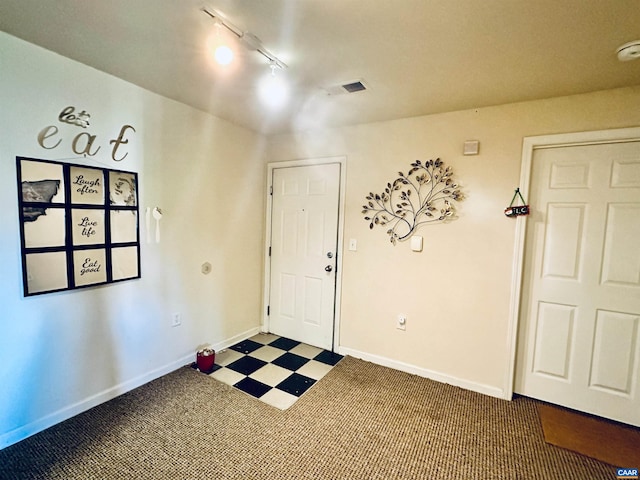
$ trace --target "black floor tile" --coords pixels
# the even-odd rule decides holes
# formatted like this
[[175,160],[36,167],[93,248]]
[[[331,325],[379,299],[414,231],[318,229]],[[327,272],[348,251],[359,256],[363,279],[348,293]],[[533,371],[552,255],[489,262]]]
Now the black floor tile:
[[262,360],[246,355],[226,366],[230,369],[245,375],[249,375],[268,363]]
[[315,360],[324,363],[328,365],[335,366],[343,357],[343,356],[333,352],[326,350],[324,350],[313,359]]
[[296,371],[309,361],[310,359],[288,352],[282,355],[271,362],[276,365],[293,371]]
[[211,369],[207,371],[203,371],[199,370],[199,369],[196,362],[192,362],[190,365],[190,367],[201,372],[206,374],[210,374],[222,368],[220,365],[216,364],[213,365]]
[[269,345],[273,347],[280,348],[280,349],[288,351],[294,348],[300,344],[301,342],[296,341],[283,337],[280,338],[270,343]]
[[230,349],[244,354],[248,354],[262,347],[263,345],[257,342],[250,340],[246,340],[230,347]]
[[233,386],[257,398],[259,398],[273,388],[249,377],[246,377]]
[[313,379],[297,373],[293,373],[293,374],[284,380],[275,387],[279,389],[297,397],[299,397],[307,391],[307,390],[317,381]]

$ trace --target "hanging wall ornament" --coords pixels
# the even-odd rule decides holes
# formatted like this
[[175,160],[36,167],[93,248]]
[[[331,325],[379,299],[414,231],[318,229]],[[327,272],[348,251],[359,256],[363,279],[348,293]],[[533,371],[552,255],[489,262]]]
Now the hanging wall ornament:
[[[505,210],[504,212],[507,217],[525,216],[530,214],[529,207],[520,192],[519,188],[516,188],[514,195],[509,206]],[[518,196],[521,201],[523,205],[514,205],[514,201],[515,203]]]
[[453,179],[453,173],[451,167],[445,167],[440,159],[424,161],[417,160],[410,164],[411,168],[405,176],[403,172],[398,173],[398,177],[392,182],[387,184],[383,192],[379,194],[369,193],[366,198],[367,202],[363,207],[364,219],[369,222],[371,230],[376,225],[388,227],[387,233],[392,244],[406,239],[411,236],[418,226],[428,223],[444,221],[454,215],[454,208],[450,201],[463,199],[462,195]]

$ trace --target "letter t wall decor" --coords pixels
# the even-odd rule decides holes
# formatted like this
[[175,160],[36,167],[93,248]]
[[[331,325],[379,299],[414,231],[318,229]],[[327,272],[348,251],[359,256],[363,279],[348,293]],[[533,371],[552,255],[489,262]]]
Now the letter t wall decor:
[[24,295],[26,296],[103,284],[140,277],[139,217],[136,173],[120,171],[21,157],[17,157],[18,201],[20,222]]
[[453,173],[451,167],[444,167],[440,158],[424,162],[417,160],[410,164],[411,168],[406,175],[399,171],[398,176],[392,183],[388,183],[381,194],[370,193],[366,197],[367,202],[363,207],[364,220],[369,221],[371,230],[375,225],[389,226],[387,232],[393,245],[411,236],[420,225],[428,223],[444,221],[454,215],[454,208],[449,201],[464,199],[453,179]]

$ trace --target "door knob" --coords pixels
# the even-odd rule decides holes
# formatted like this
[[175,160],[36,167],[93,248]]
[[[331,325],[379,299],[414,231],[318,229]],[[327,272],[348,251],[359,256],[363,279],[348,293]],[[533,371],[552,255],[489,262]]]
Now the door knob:
[[325,271],[327,272],[331,272],[333,269],[334,268],[330,265],[328,265],[325,267]]

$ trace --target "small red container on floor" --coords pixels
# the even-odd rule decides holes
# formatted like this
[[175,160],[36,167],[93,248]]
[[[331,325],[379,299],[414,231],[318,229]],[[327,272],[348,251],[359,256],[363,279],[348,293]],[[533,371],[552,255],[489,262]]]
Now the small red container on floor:
[[196,364],[199,370],[205,372],[209,371],[213,368],[215,361],[215,351],[211,350],[201,351],[197,352]]

